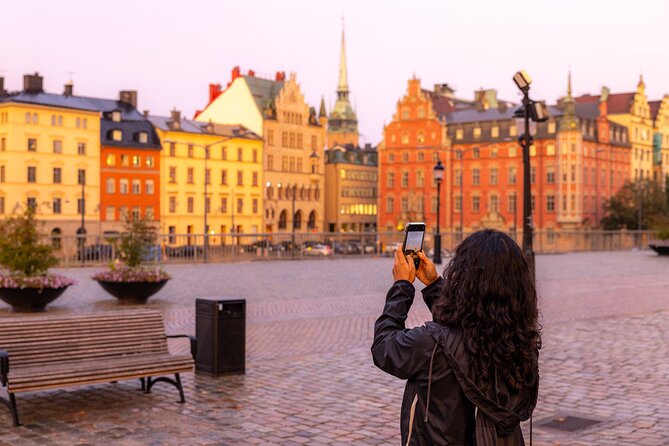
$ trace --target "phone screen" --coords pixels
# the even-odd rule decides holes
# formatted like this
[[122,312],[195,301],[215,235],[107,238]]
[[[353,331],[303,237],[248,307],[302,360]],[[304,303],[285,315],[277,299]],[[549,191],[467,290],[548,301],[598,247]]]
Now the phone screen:
[[424,231],[408,231],[406,236],[406,240],[404,248],[405,252],[415,251],[419,251],[422,249],[422,245],[424,233]]

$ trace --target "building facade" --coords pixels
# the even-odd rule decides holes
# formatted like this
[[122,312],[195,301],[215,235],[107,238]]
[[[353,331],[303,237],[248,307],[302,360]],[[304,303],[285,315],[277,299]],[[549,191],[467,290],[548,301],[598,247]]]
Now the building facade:
[[241,125],[262,136],[264,140],[263,158],[264,210],[264,221],[262,232],[268,233],[281,232],[322,232],[324,227],[324,158],[325,128],[319,120],[314,109],[307,104],[296,80],[295,74],[291,74],[287,80],[284,72],[277,72],[274,80],[257,77],[253,71],[244,76],[236,66],[232,73],[232,80],[224,91],[220,85],[211,85],[209,102],[204,110],[196,114],[196,121]]
[[669,182],[669,95],[664,95],[663,100],[649,102],[654,127],[653,142],[653,152],[654,166],[653,179],[659,182],[664,188]]
[[91,100],[73,95],[73,88],[71,84],[66,85],[63,94],[44,93],[42,76],[36,73],[24,76],[24,85],[21,91],[10,93],[4,89],[4,81],[0,82],[0,217],[22,212],[28,206],[36,209],[38,219],[45,222],[44,230],[58,243],[62,236],[73,236],[82,231],[82,215],[84,232],[90,234],[99,232],[100,189],[100,123],[99,112]]
[[161,215],[160,142],[152,124],[136,110],[136,92],[123,92],[130,97],[129,102],[118,102],[118,108],[102,111],[101,116],[100,202],[101,210],[100,215],[102,232],[118,232],[123,230],[126,220],[143,218],[149,221],[158,221]]
[[[263,188],[262,177],[263,145],[260,136],[243,127],[198,122],[182,118],[179,111],[173,110],[170,116],[149,116],[149,120],[155,127],[163,146],[160,163],[161,173],[161,212],[160,223],[162,232],[173,236],[187,234],[202,234],[206,232],[213,236],[212,243],[218,243],[216,236],[228,234],[251,234],[261,232],[263,221]],[[174,237],[170,237],[170,243],[183,243]],[[205,228],[205,212],[207,223]]]
[[325,151],[325,223],[327,232],[364,232],[376,230],[377,209],[378,159],[376,150],[370,146],[362,148],[350,145],[344,146],[337,145]]

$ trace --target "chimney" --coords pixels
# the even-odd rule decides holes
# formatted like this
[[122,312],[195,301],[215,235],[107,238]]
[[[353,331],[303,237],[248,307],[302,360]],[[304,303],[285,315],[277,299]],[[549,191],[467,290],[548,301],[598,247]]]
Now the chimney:
[[285,79],[285,71],[277,71],[275,75],[275,80],[278,81],[284,81]]
[[248,72],[248,76],[250,77],[254,77],[255,75],[255,74],[254,70],[249,70]]
[[4,88],[4,77],[1,77],[0,75],[0,95],[2,95],[6,94],[6,90]]
[[73,94],[73,85],[72,81],[70,81],[64,85],[64,90],[63,95],[66,96],[72,96]]
[[149,110],[143,110],[143,117],[146,119],[148,119],[149,115]]
[[122,90],[119,94],[119,101],[123,103],[131,106],[134,108],[138,107],[137,106],[137,91],[135,90]]
[[33,75],[28,74],[24,75],[24,91],[28,93],[43,93],[43,78],[37,72]]
[[241,76],[241,71],[239,66],[235,66],[232,70],[232,76],[231,81],[233,81],[237,78]]
[[171,112],[171,118],[168,122],[168,127],[172,130],[180,130],[181,116],[179,111],[174,108]]
[[222,89],[221,84],[209,84],[209,103],[213,102],[222,92]]

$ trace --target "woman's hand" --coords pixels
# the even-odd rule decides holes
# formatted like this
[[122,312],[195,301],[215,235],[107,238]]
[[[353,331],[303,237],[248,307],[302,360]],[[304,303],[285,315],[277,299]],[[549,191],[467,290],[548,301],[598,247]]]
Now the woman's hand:
[[423,284],[427,286],[434,282],[439,276],[436,268],[432,261],[425,255],[423,251],[419,251],[418,256],[420,260],[419,268],[416,272],[416,276]]
[[395,252],[393,270],[392,270],[394,281],[402,280],[406,280],[412,283],[416,277],[416,271],[412,256],[403,254],[403,247],[400,243]]

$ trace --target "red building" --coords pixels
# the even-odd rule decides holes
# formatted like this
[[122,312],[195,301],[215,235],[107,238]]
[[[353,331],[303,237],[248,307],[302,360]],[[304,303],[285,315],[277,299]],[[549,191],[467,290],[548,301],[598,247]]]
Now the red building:
[[117,231],[121,229],[128,215],[134,218],[145,218],[151,221],[158,221],[160,216],[160,144],[152,124],[130,104],[119,103],[119,107],[103,112],[101,123],[101,192],[100,205],[101,225],[103,231]]

